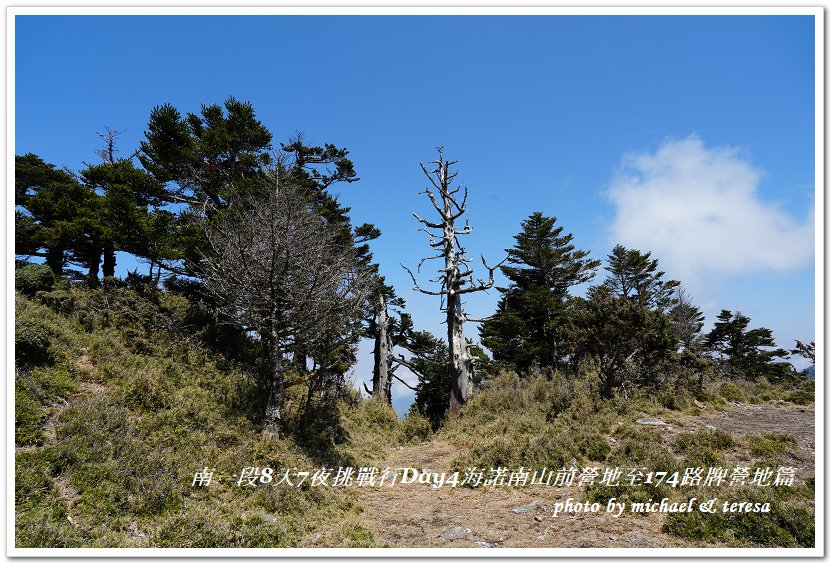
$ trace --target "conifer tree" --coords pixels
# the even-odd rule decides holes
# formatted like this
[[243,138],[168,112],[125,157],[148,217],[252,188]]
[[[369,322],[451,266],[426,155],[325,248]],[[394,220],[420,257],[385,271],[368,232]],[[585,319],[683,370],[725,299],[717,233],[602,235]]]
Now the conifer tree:
[[742,377],[753,380],[763,377],[773,381],[784,378],[791,374],[792,368],[789,363],[777,361],[790,355],[787,351],[776,347],[771,329],[763,328],[748,329],[750,318],[739,312],[732,313],[728,310],[722,310],[718,316],[713,328],[706,336],[705,343],[708,350],[718,362],[722,370],[732,377]]
[[633,300],[646,307],[661,310],[665,310],[673,304],[672,296],[679,282],[675,280],[663,280],[664,272],[657,270],[658,264],[657,259],[651,259],[651,252],[642,253],[638,250],[626,248],[620,245],[616,245],[609,256],[606,270],[610,273],[606,283],[614,296]]
[[501,271],[512,283],[508,288],[498,288],[502,295],[496,314],[483,323],[481,329],[482,343],[493,352],[494,359],[508,362],[524,371],[533,364],[546,368],[560,363],[568,353],[564,340],[564,326],[568,317],[567,304],[569,288],[592,279],[601,261],[588,258],[589,252],[575,249],[572,234],[562,234],[563,226],[556,226],[557,217],[546,217],[540,212],[536,212],[521,223],[522,231],[514,237],[517,243],[507,251],[507,260]]
[[63,275],[68,250],[89,245],[92,236],[91,229],[94,223],[94,214],[97,207],[97,197],[93,190],[79,182],[73,175],[46,162],[32,153],[15,157],[15,203],[18,208],[15,215],[16,227],[16,250],[18,254],[43,257],[56,276]]

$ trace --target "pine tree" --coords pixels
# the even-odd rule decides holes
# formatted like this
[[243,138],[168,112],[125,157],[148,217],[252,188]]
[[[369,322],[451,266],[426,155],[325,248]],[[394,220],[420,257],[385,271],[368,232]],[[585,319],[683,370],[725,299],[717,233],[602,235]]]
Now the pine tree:
[[88,248],[94,238],[94,217],[97,207],[97,197],[93,190],[77,181],[71,174],[43,161],[38,155],[30,154],[15,157],[15,203],[18,208],[15,215],[16,225],[16,252],[25,255],[43,257],[55,275],[62,276],[67,259],[67,252],[72,249]]
[[793,373],[792,366],[786,362],[776,361],[789,356],[788,351],[776,347],[771,329],[765,328],[748,329],[750,318],[739,312],[732,313],[728,310],[722,310],[711,332],[706,335],[705,343],[708,351],[718,362],[724,372],[732,377],[742,377],[753,380],[764,377],[772,381],[785,378]]
[[508,288],[498,288],[502,295],[496,314],[484,322],[481,328],[482,343],[493,352],[494,359],[509,362],[520,370],[525,370],[535,363],[541,368],[550,367],[562,362],[568,351],[565,345],[563,327],[568,316],[567,304],[569,288],[592,279],[601,261],[588,258],[589,252],[575,249],[572,234],[562,234],[563,227],[556,225],[557,217],[546,217],[540,212],[535,212],[521,224],[522,231],[514,237],[516,242],[513,248],[506,250],[508,257],[501,270],[512,283]]
[[658,264],[657,259],[651,259],[651,252],[642,253],[634,249],[628,249],[620,245],[616,245],[609,256],[607,270],[609,274],[606,284],[611,290],[612,294],[621,298],[633,299],[643,306],[661,310],[665,310],[673,304],[672,295],[679,282],[674,280],[663,280],[664,272],[657,270]]

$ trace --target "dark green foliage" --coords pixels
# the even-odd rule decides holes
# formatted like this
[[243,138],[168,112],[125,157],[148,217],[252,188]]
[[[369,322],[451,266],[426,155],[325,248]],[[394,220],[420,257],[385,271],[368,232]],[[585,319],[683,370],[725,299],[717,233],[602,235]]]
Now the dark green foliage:
[[432,435],[433,428],[431,421],[417,410],[417,406],[413,405],[400,424],[399,429],[401,442],[405,444],[421,443],[427,441]]
[[55,281],[55,277],[53,272],[48,266],[40,264],[29,264],[15,270],[15,289],[32,298],[38,291],[49,291],[52,287]]
[[495,360],[509,363],[522,372],[534,365],[545,369],[561,364],[570,351],[566,342],[565,327],[568,320],[568,292],[571,287],[591,280],[600,261],[588,259],[589,252],[574,249],[572,234],[562,234],[563,227],[556,225],[556,217],[546,217],[538,211],[522,222],[522,230],[516,237],[516,245],[507,251],[507,264],[500,269],[512,284],[507,288],[498,288],[502,295],[496,314],[481,325],[482,344],[491,350]]
[[620,245],[616,245],[609,256],[607,269],[609,276],[605,283],[615,297],[633,300],[643,307],[664,310],[673,304],[673,294],[679,282],[672,280],[663,280],[664,272],[657,270],[658,261],[651,258],[651,252],[642,253],[634,249],[628,249]]
[[16,210],[16,224],[19,228],[16,237],[17,252],[27,255],[44,257],[47,264],[57,276],[63,273],[66,252],[71,249],[88,249],[94,238],[95,218],[97,207],[96,193],[80,183],[68,173],[57,169],[34,154],[15,156],[15,205],[26,211]]
[[808,391],[803,389],[799,389],[791,392],[786,396],[786,400],[793,403],[800,405],[807,405],[813,403],[815,400],[815,395],[814,391]]
[[114,251],[124,251],[149,260],[151,269],[163,259],[173,259],[180,256],[174,246],[174,241],[177,235],[175,215],[158,207],[165,202],[163,186],[152,175],[134,166],[131,159],[112,159],[97,165],[90,165],[80,173],[84,182],[99,195],[96,219],[96,239],[100,247],[96,252],[104,252],[103,273],[104,278],[114,276],[115,260]]
[[766,328],[748,329],[750,319],[739,312],[733,313],[727,310],[722,310],[712,330],[706,337],[705,344],[707,349],[718,362],[720,369],[730,377],[754,380],[764,377],[772,382],[793,379],[794,371],[791,365],[777,360],[788,356],[788,351],[781,349],[776,349],[771,330]]
[[37,365],[45,363],[49,360],[52,335],[48,327],[43,324],[38,318],[28,317],[15,317],[15,360],[18,365]]
[[434,431],[443,423],[448,407],[447,395],[452,383],[454,375],[450,365],[448,348],[446,344],[425,331],[413,332],[411,339],[407,347],[414,355],[410,362],[419,380],[416,390],[415,405],[419,412],[430,420]]
[[590,287],[587,298],[578,300],[574,316],[574,342],[578,357],[596,361],[604,395],[610,397],[614,389],[626,385],[657,387],[662,381],[664,371],[660,367],[671,358],[671,353],[675,350],[677,341],[668,319],[663,313],[649,309],[635,300],[614,296],[608,286]]
[[272,135],[262,123],[256,119],[252,104],[229,97],[224,104],[224,109],[218,105],[203,105],[199,116],[191,113],[184,117],[170,103],[153,108],[139,158],[144,168],[158,181],[166,185],[165,198],[171,202],[185,202],[198,205],[208,202],[216,208],[225,207],[232,199],[236,190],[242,189],[258,178],[263,167],[271,161],[270,154]]

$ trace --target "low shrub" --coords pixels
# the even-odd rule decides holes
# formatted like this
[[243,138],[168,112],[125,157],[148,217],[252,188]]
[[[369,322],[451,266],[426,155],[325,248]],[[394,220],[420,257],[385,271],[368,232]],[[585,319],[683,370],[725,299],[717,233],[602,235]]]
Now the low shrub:
[[432,426],[430,420],[425,416],[419,413],[417,409],[411,408],[399,425],[399,437],[401,443],[406,445],[428,441],[432,435]]
[[55,277],[52,271],[48,266],[40,264],[29,264],[20,268],[15,271],[15,289],[28,297],[34,297],[37,292],[50,290],[55,282]]
[[721,512],[723,502],[719,499],[716,512],[705,514],[696,511],[689,513],[669,513],[663,528],[666,532],[691,541],[711,543],[720,542],[743,547],[815,547],[815,519],[813,514],[805,507],[788,502],[784,503],[774,489],[760,489],[747,487],[730,493],[723,501],[730,502],[770,503],[770,513],[754,512]]
[[38,318],[33,316],[15,317],[15,362],[22,365],[39,365],[49,362],[51,354],[52,334],[48,327]]
[[720,429],[679,434],[674,440],[673,447],[676,452],[683,454],[687,466],[691,467],[696,466],[708,467],[722,465],[725,461],[720,453],[733,448],[736,444],[735,440],[732,435]]
[[797,445],[795,437],[789,434],[771,433],[751,433],[744,436],[744,441],[751,455],[755,458],[777,464],[778,458],[789,450]]
[[746,401],[743,393],[739,387],[733,383],[728,381],[723,381],[718,385],[717,390],[718,395],[727,401],[736,402]]
[[803,389],[800,389],[789,392],[785,397],[785,400],[793,403],[799,405],[807,405],[812,404],[815,400],[815,396],[814,391],[808,391]]

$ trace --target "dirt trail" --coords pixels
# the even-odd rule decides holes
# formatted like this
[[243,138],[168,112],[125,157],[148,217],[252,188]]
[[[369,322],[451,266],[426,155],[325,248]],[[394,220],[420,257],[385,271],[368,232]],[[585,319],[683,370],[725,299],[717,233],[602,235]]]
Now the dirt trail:
[[[426,483],[359,488],[360,501],[365,509],[361,517],[379,544],[395,547],[636,547],[691,547],[692,543],[661,532],[665,514],[635,515],[627,514],[616,518],[604,513],[551,516],[552,503],[571,497],[581,501],[584,492],[577,488],[528,487],[523,489],[483,487],[478,489],[444,487],[436,489]],[[794,434],[799,442],[797,455],[802,471],[807,464],[812,472],[814,453],[814,408],[770,405],[738,405],[725,412],[705,413],[700,417],[674,416],[674,425],[664,429],[667,439],[675,432],[714,426],[738,435],[750,432],[784,432]],[[410,467],[449,474],[451,462],[460,452],[451,444],[434,440],[428,443],[392,450],[377,467]],[[535,502],[535,506],[524,512],[516,513],[513,509]]]

